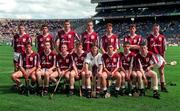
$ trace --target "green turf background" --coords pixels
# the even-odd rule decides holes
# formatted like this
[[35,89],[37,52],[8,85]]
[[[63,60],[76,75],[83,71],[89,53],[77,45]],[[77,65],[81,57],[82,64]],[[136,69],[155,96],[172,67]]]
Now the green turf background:
[[71,97],[67,97],[66,95],[59,94],[54,96],[53,100],[48,100],[48,96],[44,97],[40,97],[35,95],[31,95],[30,97],[23,96],[13,92],[10,89],[12,82],[10,78],[10,76],[13,71],[12,56],[13,58],[12,52],[13,52],[11,47],[7,46],[0,46],[0,111],[180,111],[180,71],[180,47],[168,47],[167,52],[167,61],[176,60],[178,64],[175,66],[166,66],[165,72],[166,76],[166,80],[168,84],[168,82],[172,82],[177,84],[177,86],[173,86],[167,85],[167,87],[169,91],[169,93],[160,93],[161,95],[161,99],[159,100],[154,99],[150,96],[152,95],[152,91],[148,92],[146,97],[127,97],[127,96],[116,98],[114,97],[106,99],[100,98],[102,99],[89,99],[82,97],[75,96]]

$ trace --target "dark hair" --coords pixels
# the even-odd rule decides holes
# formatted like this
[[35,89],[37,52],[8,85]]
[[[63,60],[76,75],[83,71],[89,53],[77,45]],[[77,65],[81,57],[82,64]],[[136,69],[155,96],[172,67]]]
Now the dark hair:
[[93,42],[91,46],[91,48],[95,47],[99,47],[98,46],[97,42]]
[[70,22],[70,20],[65,20],[64,23],[68,22],[69,24]]
[[108,27],[112,27],[114,25],[111,23],[107,23],[106,25],[106,29]]
[[146,46],[147,45],[146,42],[142,42],[141,44],[140,42],[140,46]]
[[22,23],[21,23],[18,25],[18,27],[19,29],[22,25],[24,28],[24,24]]
[[123,45],[124,46],[130,45],[130,42],[124,42]]
[[79,41],[77,42],[76,43],[76,47],[81,46],[79,45],[83,45],[83,43]]
[[134,28],[132,27],[136,28],[136,24],[132,24],[131,23],[130,28]]
[[26,48],[28,45],[32,46],[32,43],[31,42],[27,42],[25,45]]
[[45,27],[49,28],[48,27],[48,25],[46,24],[44,24],[40,27],[43,29]]

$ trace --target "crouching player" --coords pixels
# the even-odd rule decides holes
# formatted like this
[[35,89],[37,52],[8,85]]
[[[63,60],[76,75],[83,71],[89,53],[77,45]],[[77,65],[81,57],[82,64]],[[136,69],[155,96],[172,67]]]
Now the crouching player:
[[62,44],[60,49],[61,53],[58,54],[57,57],[56,63],[57,71],[55,71],[55,72],[51,74],[50,78],[53,82],[57,82],[57,79],[55,78],[62,76],[60,77],[65,77],[66,80],[69,84],[70,82],[70,87],[69,94],[72,95],[74,94],[74,85],[70,80],[70,75],[72,68],[73,62],[71,54],[69,54],[67,45],[66,44]]
[[102,80],[102,87],[104,96],[106,95],[107,91],[107,79],[114,79],[116,80],[115,89],[115,96],[118,96],[120,90],[121,84],[121,75],[118,71],[119,67],[119,54],[114,52],[114,49],[112,45],[108,45],[107,49],[107,53],[106,53],[102,55],[103,65]]
[[50,76],[53,72],[55,68],[56,56],[56,54],[51,50],[51,46],[50,42],[47,42],[47,40],[44,44],[44,49],[43,51],[39,53],[38,60],[38,68],[36,73],[39,87],[38,91],[40,95],[41,93],[42,97],[45,93],[45,96],[48,92],[49,82],[49,78]]
[[[102,54],[98,52],[98,45],[95,43],[93,43],[91,47],[91,50],[87,55],[85,59],[85,63],[84,61],[85,67],[85,72],[86,80],[87,96],[88,98],[91,97],[91,78],[92,77],[94,78],[93,85],[93,91],[94,95],[93,93],[92,96],[94,96],[99,97],[100,89],[101,88],[100,85],[101,81],[102,69],[103,68],[102,65]],[[96,77],[97,79],[97,86],[96,83]],[[94,91],[94,89],[95,89],[97,90]]]
[[158,80],[157,73],[151,69],[155,66],[156,62],[157,64],[156,59],[152,52],[148,51],[147,47],[145,43],[142,43],[140,46],[140,51],[138,55],[137,53],[136,60],[136,64],[137,74],[139,77],[139,85],[140,93],[144,93],[143,89],[144,90],[143,78],[146,84],[147,83],[146,76],[151,78],[153,81],[153,97],[159,99],[160,97],[159,93],[158,92]]
[[37,67],[37,54],[34,52],[33,52],[31,43],[27,43],[25,46],[25,52],[20,55],[19,62],[19,70],[12,74],[12,80],[16,83],[17,87],[17,88],[21,88],[23,85],[20,80],[21,77],[24,77],[27,83],[27,81],[30,77],[31,78],[33,83],[35,83],[36,80],[35,71]]
[[[120,60],[122,64],[122,68],[125,70],[125,74],[123,70],[121,71],[122,77],[122,86],[123,92],[125,88],[125,84],[126,80],[128,82],[129,90],[129,94],[130,94],[132,93],[130,92],[135,93],[137,88],[136,89],[136,85],[137,75],[135,69],[132,67],[134,67],[134,63],[135,53],[131,52],[130,49],[130,43],[128,42],[124,42],[123,47],[124,51],[119,54],[120,56]],[[132,92],[131,90],[132,88]]]
[[86,56],[86,53],[82,50],[83,48],[83,44],[80,42],[79,41],[76,45],[76,47],[75,52],[72,53],[73,63],[74,63],[73,66],[74,67],[72,71],[71,70],[70,81],[72,85],[75,83],[75,79],[82,79],[82,91],[83,95],[87,95],[85,94],[86,90],[86,83],[85,79],[84,64],[84,60]]

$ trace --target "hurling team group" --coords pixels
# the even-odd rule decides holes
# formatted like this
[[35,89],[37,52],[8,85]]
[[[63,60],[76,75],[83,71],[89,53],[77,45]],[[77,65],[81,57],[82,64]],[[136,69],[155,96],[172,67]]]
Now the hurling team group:
[[[37,36],[35,41],[35,45],[37,49],[37,52],[33,51],[32,46],[32,39],[29,34],[26,33],[25,28],[22,23],[18,27],[19,32],[14,35],[12,45],[13,43],[14,55],[14,65],[15,71],[11,77],[14,82],[17,89],[19,90],[23,87],[22,76],[26,80],[31,80],[31,85],[37,84],[37,93],[41,93],[48,94],[50,84],[55,84],[58,82],[58,78],[62,77],[66,83],[68,91],[66,93],[74,96],[76,87],[75,81],[81,81],[80,86],[83,96],[90,98],[92,97],[92,91],[95,91],[97,97],[106,97],[107,93],[109,93],[108,88],[113,84],[113,96],[126,95],[132,95],[145,96],[146,89],[153,89],[153,97],[159,99],[160,95],[158,91],[158,83],[160,83],[160,90],[163,92],[168,92],[165,86],[164,67],[166,63],[165,58],[166,43],[164,34],[160,34],[160,27],[158,24],[154,24],[152,28],[152,33],[145,39],[136,33],[136,25],[132,23],[129,27],[129,34],[124,37],[122,45],[121,47],[119,37],[113,33],[113,25],[110,23],[106,23],[104,36],[100,37],[98,35],[94,30],[92,21],[87,22],[87,28],[81,35],[76,33],[71,27],[71,24],[69,20],[65,20],[63,30],[58,31],[56,39],[49,33],[48,24],[42,25],[41,29],[42,33]],[[158,74],[153,70],[157,68]],[[91,79],[95,77],[95,81]],[[119,51],[120,47],[122,52]]]

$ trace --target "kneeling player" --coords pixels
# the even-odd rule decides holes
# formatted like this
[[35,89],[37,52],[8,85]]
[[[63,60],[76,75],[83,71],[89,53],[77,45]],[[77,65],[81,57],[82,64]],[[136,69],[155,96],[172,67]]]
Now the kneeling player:
[[37,73],[36,71],[39,87],[39,93],[42,94],[43,97],[43,94],[47,94],[48,93],[49,81],[49,77],[53,72],[54,68],[55,70],[56,54],[51,50],[51,46],[50,42],[45,42],[44,45],[45,46],[43,51],[39,53],[38,62],[38,66]]
[[[125,81],[129,82],[128,83],[128,85],[131,85],[131,88],[128,89],[132,89],[133,92],[135,92],[136,83],[137,75],[135,69],[133,69],[134,63],[134,61],[135,53],[131,52],[130,49],[130,43],[128,42],[124,42],[123,46],[124,52],[120,53],[120,60],[122,64],[122,68],[125,70],[125,74],[124,71],[121,71],[122,77],[122,89],[126,88],[125,87]],[[132,91],[128,92],[131,93],[131,92]]]
[[72,53],[73,63],[74,63],[73,66],[73,70],[71,71],[70,80],[71,87],[73,87],[74,83],[75,83],[75,79],[79,79],[82,78],[82,85],[83,95],[85,95],[86,84],[85,77],[84,67],[83,63],[84,65],[84,60],[86,56],[86,53],[82,50],[83,48],[82,44],[83,46],[83,44],[79,42],[79,43],[76,44],[76,49],[74,53]]
[[158,80],[157,73],[151,69],[155,66],[156,61],[155,57],[152,52],[148,51],[147,48],[146,44],[144,43],[143,42],[140,46],[140,53],[136,56],[137,64],[136,63],[137,75],[138,75],[140,79],[139,80],[140,89],[140,93],[144,93],[143,89],[144,91],[143,79],[142,81],[143,77],[147,84],[147,82],[145,75],[146,76],[152,78],[153,82],[153,88],[154,92],[153,93],[153,97],[159,99],[160,97],[159,93],[158,92]]
[[[85,70],[86,82],[87,92],[87,96],[88,98],[92,96],[99,96],[100,90],[100,86],[102,71],[102,58],[101,60],[102,54],[98,52],[98,45],[95,43],[93,43],[91,47],[91,52],[88,53],[85,59]],[[91,76],[93,79],[93,93],[91,93]],[[96,77],[97,79],[97,86],[96,83]],[[95,89],[97,90],[94,90]]]
[[15,84],[19,87],[18,88],[23,85],[21,83],[20,81],[21,76],[22,77],[26,78],[25,79],[27,83],[28,78],[30,77],[35,84],[36,79],[35,72],[37,64],[37,54],[34,52],[33,52],[32,48],[31,43],[27,43],[25,46],[26,52],[21,54],[19,60],[19,68],[20,70],[15,72],[15,73],[12,74],[12,80],[17,83]]
[[108,78],[110,79],[114,79],[116,80],[115,89],[115,96],[118,96],[121,85],[121,75],[118,71],[119,67],[119,55],[113,51],[114,49],[112,45],[108,45],[107,49],[107,53],[103,54],[102,59],[103,59],[103,63],[104,67],[103,66],[102,81],[102,86],[104,94],[104,96],[107,92],[107,82],[106,82]]
[[[65,77],[68,83],[69,81],[70,83],[70,74],[72,69],[72,65],[73,63],[71,54],[69,54],[68,49],[66,44],[62,44],[61,47],[61,54],[60,52],[57,56],[57,60],[56,63],[57,71],[55,71],[55,72],[51,74],[50,78],[53,82],[57,82],[56,78],[62,76],[60,77]],[[69,90],[70,95],[73,95],[74,93],[74,83],[71,87],[70,85],[70,92]]]

